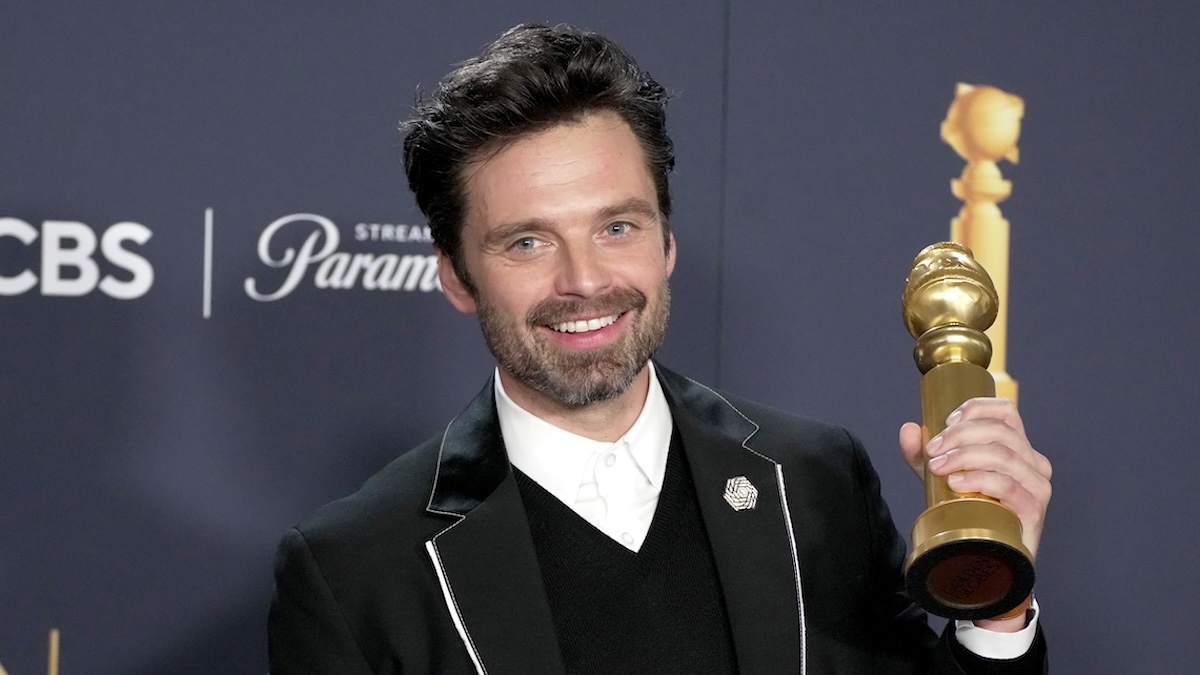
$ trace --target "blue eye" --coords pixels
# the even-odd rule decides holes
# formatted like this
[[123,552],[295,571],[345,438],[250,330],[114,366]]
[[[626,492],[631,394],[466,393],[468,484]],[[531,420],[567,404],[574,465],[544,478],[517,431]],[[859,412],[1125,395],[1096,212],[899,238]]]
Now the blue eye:
[[619,235],[626,234],[633,227],[629,222],[620,221],[619,222],[615,222],[609,225],[607,229],[608,233],[614,235]]
[[537,245],[537,240],[531,237],[525,237],[516,241],[512,244],[512,248],[519,250],[526,251],[534,249]]

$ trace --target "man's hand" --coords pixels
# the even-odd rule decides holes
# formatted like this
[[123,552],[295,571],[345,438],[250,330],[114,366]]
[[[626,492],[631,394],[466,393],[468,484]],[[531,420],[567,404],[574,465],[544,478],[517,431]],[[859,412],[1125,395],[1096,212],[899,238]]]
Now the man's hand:
[[[900,429],[900,446],[907,463],[923,479],[926,458],[933,474],[947,477],[949,487],[956,492],[978,492],[998,500],[1017,515],[1022,525],[1022,542],[1035,559],[1051,494],[1051,467],[1050,461],[1031,446],[1015,404],[1008,399],[976,398],[963,403],[948,417],[946,429],[921,449],[922,433],[920,426],[909,421]],[[1018,631],[1026,625],[1023,616],[1005,620],[982,620],[975,623],[986,629],[1004,632]]]
[[923,452],[921,426],[908,422],[900,429],[900,445],[906,461],[920,477],[924,478],[924,464],[927,457],[932,474],[948,477],[949,488],[957,492],[978,492],[998,500],[1017,515],[1022,525],[1022,542],[1035,558],[1051,493],[1052,468],[1049,460],[1031,446],[1015,404],[1007,399],[975,398],[964,403],[948,417],[946,429],[928,443]]

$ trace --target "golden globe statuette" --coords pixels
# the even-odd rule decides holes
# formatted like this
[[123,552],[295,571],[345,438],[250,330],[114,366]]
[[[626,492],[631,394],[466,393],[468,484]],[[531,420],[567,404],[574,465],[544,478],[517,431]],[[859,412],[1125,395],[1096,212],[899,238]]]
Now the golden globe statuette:
[[[913,525],[913,550],[906,564],[906,585],[910,596],[930,613],[954,619],[984,619],[998,616],[1018,606],[1030,594],[1035,579],[1032,557],[1021,541],[1022,527],[1016,515],[997,501],[976,493],[964,494],[951,491],[944,478],[934,475],[925,467],[926,508]],[[943,431],[948,415],[969,398],[995,396],[995,382],[987,369],[993,350],[984,330],[995,320],[999,301],[988,274],[964,246],[951,242],[930,245],[916,257],[909,272],[903,296],[903,311],[906,327],[917,340],[913,355],[923,376],[920,386],[924,442]]]
[[941,126],[941,137],[967,164],[959,178],[951,181],[952,193],[965,203],[951,225],[951,239],[970,248],[975,258],[989,273],[999,298],[997,317],[987,332],[993,348],[990,370],[996,380],[997,395],[1017,401],[1017,383],[1006,371],[1006,346],[1010,225],[997,205],[1011,195],[1013,183],[1003,178],[997,163],[1003,158],[1016,165],[1019,158],[1018,141],[1025,109],[1024,102],[1020,97],[990,86],[959,83],[956,88],[956,95]]

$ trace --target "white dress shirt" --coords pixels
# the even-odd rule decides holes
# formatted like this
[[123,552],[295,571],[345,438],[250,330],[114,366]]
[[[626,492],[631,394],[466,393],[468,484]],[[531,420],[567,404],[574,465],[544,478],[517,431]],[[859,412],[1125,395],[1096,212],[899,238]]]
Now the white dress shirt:
[[[518,406],[505,392],[498,371],[494,379],[498,420],[511,463],[600,531],[632,551],[639,551],[651,525],[662,485],[673,426],[670,410],[654,370],[653,362],[649,362],[650,384],[645,404],[637,419],[627,432],[615,442],[600,442],[560,429]],[[955,635],[961,645],[977,655],[993,659],[1014,659],[1027,652],[1035,637],[1039,608],[1035,599],[1026,629],[1013,633],[1000,633],[981,628],[968,621],[956,621]]]
[[673,426],[670,410],[651,362],[649,391],[643,409],[630,429],[615,442],[600,442],[561,429],[522,409],[505,392],[498,372],[494,379],[497,410],[501,430],[511,463],[600,531],[632,551],[639,551],[651,525],[662,486]]

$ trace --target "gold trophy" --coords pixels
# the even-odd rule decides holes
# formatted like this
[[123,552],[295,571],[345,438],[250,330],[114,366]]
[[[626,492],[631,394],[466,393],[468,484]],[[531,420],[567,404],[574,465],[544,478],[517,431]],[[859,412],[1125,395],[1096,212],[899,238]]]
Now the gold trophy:
[[[906,585],[910,596],[930,613],[954,619],[985,619],[1000,616],[1024,603],[1035,583],[1032,556],[1021,541],[1022,526],[1014,512],[985,495],[957,493],[925,468],[926,508],[913,525],[913,551],[906,564]],[[920,386],[924,442],[943,431],[947,416],[969,398],[995,396],[997,380],[1011,384],[1010,395],[1015,396],[1015,384],[1006,374],[996,379],[987,371],[994,349],[985,332],[1003,308],[1001,298],[987,272],[966,246],[948,241],[928,247],[917,256],[909,272],[903,298],[905,327],[918,340],[913,355],[923,376]],[[1006,157],[1015,162],[1019,122],[1023,109],[1020,99],[995,89],[962,85],[942,129],[944,139],[969,162],[962,178],[952,184],[955,195],[967,202],[953,225],[955,235],[1001,224],[1003,228],[1005,275],[1007,271],[1007,226],[996,203],[1009,195],[1012,184],[1002,178],[994,161]]]
[[956,89],[956,96],[941,127],[941,137],[967,164],[960,178],[951,181],[952,193],[965,203],[951,225],[951,239],[971,249],[976,260],[988,271],[999,297],[997,317],[987,332],[993,347],[990,371],[995,379],[997,395],[1017,401],[1017,382],[1006,371],[1006,338],[1010,224],[1003,216],[997,204],[1010,196],[1013,184],[1002,177],[996,162],[1003,158],[1016,165],[1019,158],[1017,143],[1025,105],[1021,98],[990,86],[976,86],[960,83]]

